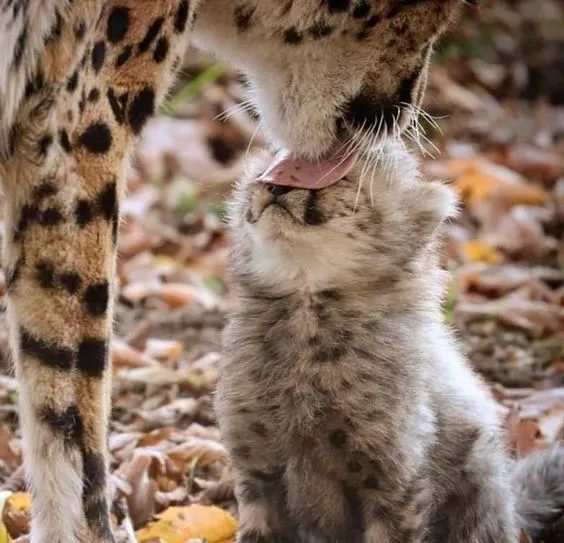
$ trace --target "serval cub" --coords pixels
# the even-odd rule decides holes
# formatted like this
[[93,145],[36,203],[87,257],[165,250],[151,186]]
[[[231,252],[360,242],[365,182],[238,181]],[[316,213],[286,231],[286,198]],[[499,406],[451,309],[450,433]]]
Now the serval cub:
[[414,161],[404,150],[390,144],[384,153],[387,166],[364,178],[365,165],[359,163],[338,183],[317,192],[272,185],[256,177],[265,170],[269,158],[260,159],[237,189],[232,206],[231,226],[233,238],[232,279],[241,303],[225,333],[225,359],[216,403],[223,437],[231,453],[236,473],[236,493],[240,507],[240,543],[343,543],[434,542],[515,543],[519,527],[535,528],[550,515],[555,498],[564,501],[564,489],[554,496],[537,483],[535,497],[547,510],[526,502],[529,485],[521,484],[533,470],[557,481],[564,463],[562,449],[513,469],[503,448],[495,402],[458,352],[450,332],[441,320],[441,300],[444,276],[436,261],[437,231],[444,219],[453,213],[456,201],[451,190],[440,184],[419,181]]

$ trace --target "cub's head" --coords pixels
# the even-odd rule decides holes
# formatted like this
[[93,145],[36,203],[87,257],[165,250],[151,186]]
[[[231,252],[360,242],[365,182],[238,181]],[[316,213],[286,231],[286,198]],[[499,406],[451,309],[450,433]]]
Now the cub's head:
[[431,253],[438,226],[455,210],[455,198],[451,189],[439,183],[422,182],[418,179],[410,156],[399,148],[387,154],[395,160],[372,169],[365,163],[357,163],[341,181],[321,190],[294,189],[266,183],[258,178],[273,158],[265,156],[256,159],[245,179],[238,184],[232,201],[230,225],[233,237],[232,269],[237,283],[255,292],[283,294],[307,288],[318,290],[330,288],[370,288],[369,283],[400,277],[403,271],[411,275],[421,266],[425,266]]
[[455,16],[463,0],[205,0],[198,13],[195,28],[197,42],[232,62],[245,73],[249,81],[252,95],[268,130],[277,144],[292,150],[297,155],[309,158],[320,158],[338,143],[362,140],[367,147],[377,132],[382,136],[399,131],[407,125],[414,110],[421,102],[425,86],[428,62],[435,41]]

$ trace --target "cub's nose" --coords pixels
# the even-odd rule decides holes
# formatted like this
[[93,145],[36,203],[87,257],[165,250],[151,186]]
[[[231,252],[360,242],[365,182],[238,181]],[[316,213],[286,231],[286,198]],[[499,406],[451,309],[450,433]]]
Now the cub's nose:
[[267,184],[267,190],[276,198],[285,194],[291,191],[293,187],[282,186],[280,185],[270,184],[271,183]]

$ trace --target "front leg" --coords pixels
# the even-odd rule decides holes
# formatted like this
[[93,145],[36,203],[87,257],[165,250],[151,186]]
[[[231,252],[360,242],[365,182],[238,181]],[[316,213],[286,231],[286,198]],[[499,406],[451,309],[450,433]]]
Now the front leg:
[[285,494],[281,478],[281,473],[277,471],[270,472],[254,471],[239,471],[236,477],[235,492],[239,507],[240,527],[238,543],[296,543],[288,526],[285,511]]
[[[430,482],[425,478],[419,478],[409,485],[407,489],[399,499],[392,495],[387,497],[375,488],[365,488],[364,493],[363,507],[366,530],[363,543],[422,543],[426,541],[428,520],[432,502],[432,492]],[[377,485],[376,479],[370,476],[363,482],[368,487]]]
[[[273,413],[269,406],[269,401],[256,394],[240,394],[245,381],[244,372],[223,371],[216,398],[216,407],[223,440],[230,453],[235,473],[235,492],[239,508],[240,524],[238,543],[297,543],[288,520],[284,457],[280,449],[280,440],[277,434]],[[239,382],[239,378],[243,379],[243,383]]]

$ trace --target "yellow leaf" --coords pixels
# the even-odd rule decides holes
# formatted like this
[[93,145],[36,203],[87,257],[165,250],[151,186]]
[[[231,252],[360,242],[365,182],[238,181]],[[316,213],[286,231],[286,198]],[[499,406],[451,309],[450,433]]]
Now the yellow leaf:
[[198,505],[192,505],[185,507],[171,507],[156,517],[156,521],[150,523],[144,528],[137,532],[138,543],[161,539],[163,543],[183,543],[192,538],[203,538],[209,543],[227,543],[235,536],[237,529],[237,522],[230,514],[218,508]]
[[498,264],[503,261],[503,257],[502,253],[492,246],[480,240],[473,240],[463,244],[461,247],[461,251],[467,261],[472,262],[483,262],[491,264]]
[[[6,527],[3,522],[0,522],[0,543],[11,543],[12,540]],[[0,494],[0,513],[3,511],[5,503],[12,495],[12,491],[2,491]]]
[[477,157],[472,158],[456,159],[447,162],[444,166],[444,174],[448,177],[455,178],[455,186],[466,201],[472,204],[478,203],[490,197],[495,193],[500,194],[509,205],[539,205],[545,202],[549,196],[540,186],[529,183],[522,176],[507,168]]
[[0,543],[11,543],[12,540],[7,530],[5,525],[2,523],[0,523]]
[[7,501],[9,505],[13,510],[25,512],[29,511],[31,507],[31,499],[29,494],[22,492],[15,492]]
[[2,509],[2,521],[8,533],[12,537],[17,538],[28,533],[30,528],[30,517],[31,499],[29,494],[21,492],[16,492],[7,498]]

